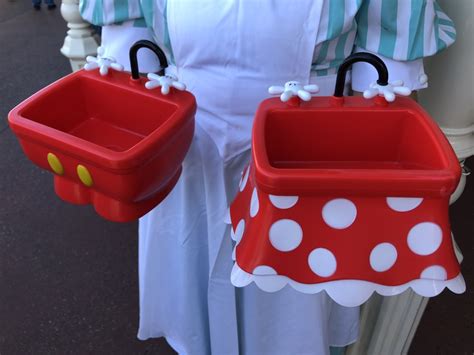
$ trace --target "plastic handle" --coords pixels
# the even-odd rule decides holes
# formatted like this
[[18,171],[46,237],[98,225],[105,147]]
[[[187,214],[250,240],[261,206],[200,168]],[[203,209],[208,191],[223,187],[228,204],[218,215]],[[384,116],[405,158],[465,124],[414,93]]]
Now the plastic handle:
[[354,63],[359,62],[366,62],[374,66],[378,73],[379,79],[378,77],[377,84],[383,86],[388,85],[388,71],[386,66],[384,62],[378,57],[370,53],[361,52],[353,54],[345,59],[338,69],[334,94],[335,97],[342,97],[344,90],[346,78],[346,74],[348,70]]
[[132,74],[132,78],[136,80],[139,79],[139,72],[137,54],[139,49],[143,48],[147,48],[153,51],[157,56],[159,60],[161,69],[158,73],[160,75],[164,75],[164,71],[167,66],[168,68],[168,62],[164,53],[159,46],[152,42],[147,40],[141,40],[134,43],[130,49],[129,53],[131,70]]

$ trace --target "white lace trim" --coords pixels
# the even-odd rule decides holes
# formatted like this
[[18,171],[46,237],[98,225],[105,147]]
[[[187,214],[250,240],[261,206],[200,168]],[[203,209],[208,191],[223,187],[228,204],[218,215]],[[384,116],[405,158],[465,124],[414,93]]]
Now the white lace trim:
[[236,287],[244,287],[253,282],[262,290],[268,292],[275,292],[283,288],[288,284],[297,291],[308,294],[315,294],[324,291],[337,303],[343,306],[350,307],[358,306],[364,303],[375,292],[383,296],[391,296],[399,294],[410,288],[419,295],[425,297],[432,297],[441,293],[446,287],[456,294],[464,293],[466,288],[464,279],[461,274],[452,279],[444,281],[438,280],[418,279],[399,286],[386,286],[366,281],[358,280],[340,280],[314,284],[305,284],[294,281],[285,276],[268,274],[264,275],[258,275],[250,274],[241,269],[235,261],[231,276],[231,282]]

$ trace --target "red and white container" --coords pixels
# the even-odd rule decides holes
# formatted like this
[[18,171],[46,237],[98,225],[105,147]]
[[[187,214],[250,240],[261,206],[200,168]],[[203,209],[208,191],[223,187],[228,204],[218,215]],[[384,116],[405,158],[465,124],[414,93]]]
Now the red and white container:
[[453,248],[448,212],[449,198],[456,188],[461,172],[460,165],[449,143],[437,125],[416,102],[408,98],[399,98],[391,104],[380,98],[369,100],[359,97],[344,97],[340,94],[333,97],[314,97],[308,102],[291,105],[274,98],[263,101],[256,114],[252,139],[252,159],[249,166],[243,173],[239,191],[230,208],[233,238],[236,242],[235,263],[231,278],[234,285],[241,287],[253,282],[263,290],[273,292],[289,285],[303,293],[316,293],[324,290],[337,302],[346,306],[360,305],[375,291],[383,295],[398,294],[410,287],[419,294],[428,297],[438,295],[446,286],[456,293],[464,292],[465,286]]

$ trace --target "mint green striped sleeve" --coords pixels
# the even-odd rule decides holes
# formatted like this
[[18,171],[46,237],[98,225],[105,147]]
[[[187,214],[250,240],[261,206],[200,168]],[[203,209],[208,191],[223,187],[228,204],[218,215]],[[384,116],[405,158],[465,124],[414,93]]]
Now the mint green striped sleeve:
[[79,7],[81,15],[86,21],[98,26],[104,26],[116,24],[121,24],[132,20],[135,27],[146,27],[143,14],[141,9],[140,0],[80,0]]
[[433,55],[448,47],[455,41],[456,31],[452,21],[434,0],[364,0],[357,14],[356,19],[358,27],[356,41],[356,46],[398,61],[411,61]]
[[324,76],[334,74],[339,66],[348,55],[352,53],[356,32],[356,28],[355,16],[360,5],[361,0],[332,0],[323,2],[321,14],[321,19],[312,64],[312,70],[318,76]]

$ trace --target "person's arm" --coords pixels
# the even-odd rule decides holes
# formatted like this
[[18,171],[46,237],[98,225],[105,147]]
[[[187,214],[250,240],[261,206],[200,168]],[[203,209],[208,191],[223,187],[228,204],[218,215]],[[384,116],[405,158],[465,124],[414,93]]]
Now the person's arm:
[[[356,51],[362,51],[376,54],[383,59],[389,70],[390,80],[404,80],[404,85],[415,91],[427,87],[428,83],[423,66],[423,58],[436,54],[449,46],[455,41],[456,33],[453,23],[434,0],[364,0],[356,18],[358,27],[356,39]],[[361,92],[368,88],[371,83],[376,81],[376,72],[368,65],[363,63],[354,65],[352,73],[352,87],[355,92]]]
[[[81,15],[86,21],[98,26],[102,26],[102,34],[101,45],[104,49],[104,57],[114,57],[129,72],[130,66],[128,52],[130,47],[137,41],[142,39],[153,41],[152,33],[146,25],[145,16],[150,16],[150,13],[144,14],[139,0],[80,0],[80,11]],[[138,59],[139,67],[141,72],[157,72],[159,69],[159,63],[155,55],[151,52],[147,50],[141,50],[138,54]]]

